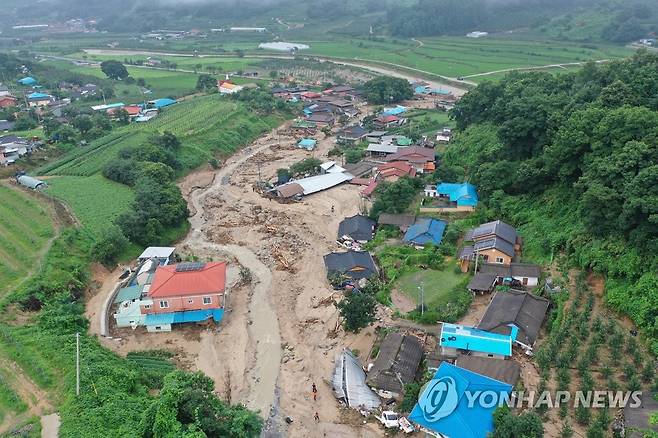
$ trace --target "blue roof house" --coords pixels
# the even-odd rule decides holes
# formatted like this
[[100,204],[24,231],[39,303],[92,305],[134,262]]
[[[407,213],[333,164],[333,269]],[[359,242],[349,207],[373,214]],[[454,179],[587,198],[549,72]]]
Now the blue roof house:
[[446,222],[437,219],[429,218],[419,218],[413,225],[409,227],[403,239],[404,242],[411,244],[417,247],[423,247],[427,244],[439,245],[442,241],[442,237],[446,227]]
[[18,79],[18,83],[25,86],[29,86],[37,84],[38,82],[37,80],[33,78],[28,76],[19,80]]
[[422,393],[408,418],[431,435],[449,438],[485,438],[494,430],[493,413],[498,406],[509,400],[512,386],[508,384],[456,366],[443,361],[434,376]]
[[514,342],[515,332],[505,335],[481,330],[471,327],[447,323],[443,323],[439,340],[442,354],[449,356],[456,356],[461,352],[469,352],[471,355],[504,359],[512,355],[512,346]]
[[467,182],[463,183],[441,183],[436,186],[436,195],[440,197],[447,198],[459,208],[463,210],[473,210],[477,205],[479,200],[478,198],[476,186]]
[[309,139],[306,138],[302,139],[298,142],[298,147],[301,148],[311,151],[316,148],[317,141],[313,139]]

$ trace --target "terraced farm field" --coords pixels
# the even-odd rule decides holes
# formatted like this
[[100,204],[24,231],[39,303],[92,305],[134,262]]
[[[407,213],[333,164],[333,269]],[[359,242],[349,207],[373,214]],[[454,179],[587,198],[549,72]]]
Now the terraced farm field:
[[0,297],[12,289],[37,267],[42,250],[55,233],[54,228],[48,208],[41,205],[39,201],[29,194],[18,188],[11,187],[3,183],[0,183],[0,234]]

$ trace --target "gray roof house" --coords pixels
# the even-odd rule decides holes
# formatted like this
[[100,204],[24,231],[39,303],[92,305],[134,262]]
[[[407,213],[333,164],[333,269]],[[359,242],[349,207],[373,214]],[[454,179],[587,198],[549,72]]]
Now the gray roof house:
[[359,360],[351,351],[344,349],[339,355],[336,360],[334,372],[332,379],[332,388],[335,396],[342,402],[349,407],[356,409],[362,409],[368,411],[375,409],[381,405],[381,401],[377,395],[369,388],[365,382],[365,373]]
[[477,327],[478,329],[506,335],[512,333],[512,325],[518,327],[518,333],[516,337],[516,342],[530,348],[534,345],[548,310],[549,303],[547,299],[525,292],[512,289],[506,292],[498,292],[494,295]]
[[420,340],[415,336],[398,333],[389,333],[381,343],[378,355],[367,376],[366,383],[383,397],[390,398],[402,395],[404,391],[404,385],[413,382],[423,355],[423,346]]
[[455,361],[455,365],[471,371],[509,384],[514,386],[517,382],[520,376],[520,366],[517,361],[470,355],[459,355]]
[[345,219],[339,224],[338,237],[340,239],[347,236],[356,241],[364,242],[369,241],[373,238],[374,230],[376,224],[374,220],[362,215],[354,215],[356,216],[349,217]]
[[416,216],[411,214],[395,214],[381,213],[378,219],[378,225],[390,225],[399,227],[402,231],[406,231],[410,226],[414,224],[416,220]]
[[377,268],[372,257],[368,252],[362,251],[350,251],[342,253],[331,253],[324,256],[324,260],[328,275],[335,274],[341,274],[355,280],[366,278],[370,278],[378,275]]

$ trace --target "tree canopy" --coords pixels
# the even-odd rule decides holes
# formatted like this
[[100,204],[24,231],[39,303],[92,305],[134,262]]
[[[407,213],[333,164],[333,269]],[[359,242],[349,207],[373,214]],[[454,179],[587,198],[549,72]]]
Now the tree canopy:
[[413,89],[406,79],[385,76],[381,76],[368,81],[363,85],[364,95],[369,102],[375,104],[391,104],[400,102],[413,97]]
[[[537,230],[537,237],[545,253],[565,252],[581,267],[594,269],[619,280],[609,282],[607,297],[658,340],[658,329],[650,319],[656,315],[640,310],[658,297],[658,286],[642,275],[658,270],[658,55],[639,52],[633,58],[600,66],[589,64],[577,72],[560,75],[536,72],[511,74],[498,83],[484,83],[464,96],[452,112],[459,130],[452,145],[443,157],[443,173],[467,179],[477,185],[489,213]],[[642,299],[631,285],[641,280],[647,288]]]
[[129,74],[125,66],[121,62],[113,60],[110,60],[101,62],[101,69],[106,76],[111,79],[120,80],[127,78]]

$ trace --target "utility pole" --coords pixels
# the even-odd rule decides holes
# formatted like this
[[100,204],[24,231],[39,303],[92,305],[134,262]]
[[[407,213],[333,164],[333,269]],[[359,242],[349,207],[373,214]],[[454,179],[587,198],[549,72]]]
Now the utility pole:
[[419,287],[418,285],[419,293],[420,291],[421,307],[421,315],[424,315],[424,284],[422,281]]
[[77,333],[76,334],[76,396],[80,396],[80,336],[79,332]]
[[475,262],[474,273],[477,273],[478,265],[479,258],[477,250],[475,252]]

